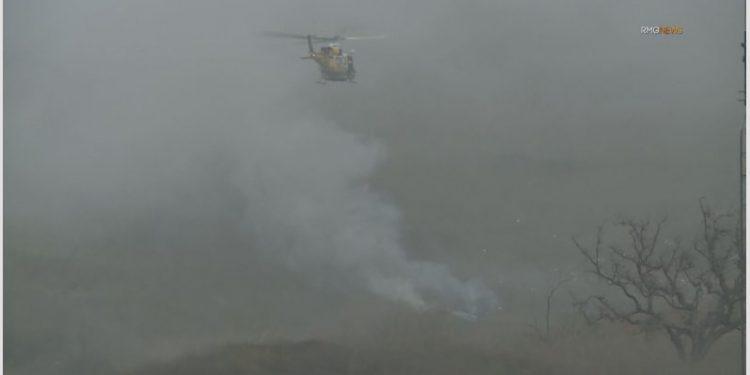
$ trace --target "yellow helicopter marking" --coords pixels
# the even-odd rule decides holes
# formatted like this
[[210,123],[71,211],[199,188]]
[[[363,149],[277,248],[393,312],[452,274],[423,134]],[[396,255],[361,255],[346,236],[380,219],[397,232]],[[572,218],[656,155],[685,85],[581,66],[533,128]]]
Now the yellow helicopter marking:
[[311,36],[307,35],[309,52],[303,59],[311,59],[319,65],[323,80],[336,81],[353,81],[356,73],[353,64],[353,57],[349,54],[345,53],[340,46],[336,44],[332,44],[322,47],[317,51],[313,48]]
[[[326,37],[311,35],[296,34],[281,32],[269,32],[263,32],[264,36],[283,38],[288,38],[302,40],[307,40],[308,46],[308,54],[302,59],[310,59],[316,62],[320,69],[322,77],[320,82],[331,81],[346,81],[353,82],[356,74],[354,67],[353,55],[344,51],[338,43],[343,41],[350,40],[383,39],[385,35],[373,36],[357,36],[353,37],[336,35],[331,37]],[[318,50],[314,50],[313,43],[331,43],[326,46],[322,47]]]

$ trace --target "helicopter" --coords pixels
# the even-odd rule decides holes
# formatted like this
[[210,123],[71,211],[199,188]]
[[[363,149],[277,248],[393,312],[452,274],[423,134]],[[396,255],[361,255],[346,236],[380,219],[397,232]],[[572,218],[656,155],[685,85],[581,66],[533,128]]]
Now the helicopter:
[[[369,36],[349,37],[337,35],[329,37],[325,37],[309,34],[305,35],[301,34],[294,34],[278,32],[267,32],[263,35],[274,37],[287,38],[306,40],[308,47],[308,54],[300,58],[313,60],[318,64],[321,74],[321,79],[317,83],[326,83],[327,81],[355,83],[356,71],[354,67],[353,51],[345,52],[339,43],[350,39],[351,40],[381,39],[385,36]],[[328,43],[316,51],[314,47],[314,43]]]

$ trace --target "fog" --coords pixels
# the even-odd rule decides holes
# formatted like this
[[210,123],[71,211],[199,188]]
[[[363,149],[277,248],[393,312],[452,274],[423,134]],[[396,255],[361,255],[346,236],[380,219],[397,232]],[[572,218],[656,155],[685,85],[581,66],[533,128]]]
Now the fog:
[[[106,373],[228,342],[311,338],[340,333],[343,320],[367,328],[391,310],[421,313],[444,311],[469,320],[500,312],[522,318],[552,275],[581,264],[570,240],[617,214],[670,217],[669,233],[680,234],[696,223],[698,198],[706,196],[716,207],[732,209],[739,205],[738,146],[744,108],[741,102],[743,3],[672,0],[659,2],[533,1],[218,1],[8,0],[5,9],[5,370],[14,374]],[[354,49],[358,83],[316,84],[320,74],[313,63],[298,59],[307,51],[304,42],[261,37],[266,30],[300,33],[388,35],[382,40],[345,42],[345,49]],[[682,24],[686,33],[672,37],[639,35],[641,25]]]

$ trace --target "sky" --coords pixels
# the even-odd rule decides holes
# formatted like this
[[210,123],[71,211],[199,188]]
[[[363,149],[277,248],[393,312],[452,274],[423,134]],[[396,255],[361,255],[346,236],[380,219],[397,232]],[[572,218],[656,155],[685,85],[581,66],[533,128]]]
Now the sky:
[[[689,237],[698,216],[698,198],[705,197],[720,210],[738,207],[738,136],[745,110],[741,102],[744,3],[685,0],[619,2],[573,1],[322,1],[9,0],[5,10],[5,285],[6,369],[18,374],[79,373],[92,369],[120,368],[223,341],[308,337],[335,330],[340,319],[368,319],[384,305],[416,310],[444,309],[476,317],[499,306],[514,314],[514,301],[557,271],[574,269],[581,263],[569,238],[591,234],[595,226],[619,214],[641,217],[670,217],[669,235]],[[318,84],[319,72],[312,62],[298,59],[307,51],[303,42],[262,37],[264,31],[320,34],[387,35],[386,39],[346,42],[345,49],[354,51],[358,83]],[[641,25],[683,25],[683,36],[641,36]]]

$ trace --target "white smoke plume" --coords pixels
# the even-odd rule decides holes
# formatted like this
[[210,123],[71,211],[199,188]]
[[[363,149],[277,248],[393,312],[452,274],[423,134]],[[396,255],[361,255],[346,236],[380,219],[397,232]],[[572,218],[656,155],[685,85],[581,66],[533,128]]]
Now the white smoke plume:
[[330,123],[301,122],[291,125],[254,125],[247,138],[242,140],[243,146],[241,181],[236,182],[246,187],[248,196],[247,225],[255,243],[272,259],[283,262],[293,270],[308,275],[312,282],[335,288],[360,288],[394,301],[404,302],[417,309],[446,308],[473,316],[498,304],[495,295],[479,282],[458,280],[445,266],[431,262],[410,260],[402,247],[400,240],[398,210],[377,193],[369,189],[366,181],[383,157],[383,147],[344,131]]

